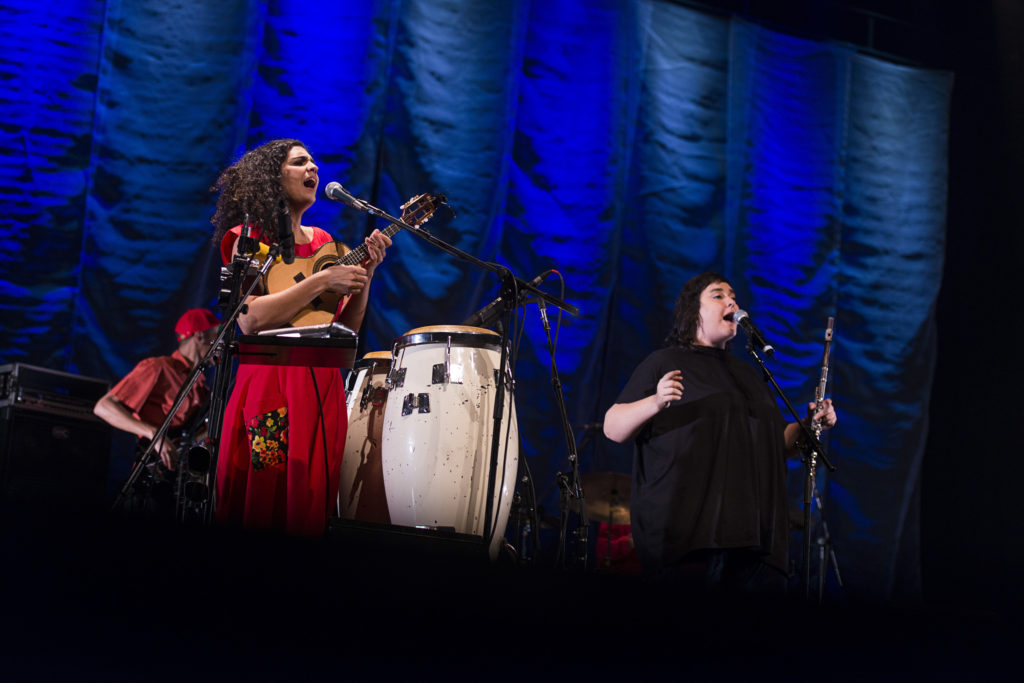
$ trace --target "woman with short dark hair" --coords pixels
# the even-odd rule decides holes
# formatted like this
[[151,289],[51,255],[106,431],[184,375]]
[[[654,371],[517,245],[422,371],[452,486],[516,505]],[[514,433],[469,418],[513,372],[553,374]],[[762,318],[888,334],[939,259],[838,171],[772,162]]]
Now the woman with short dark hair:
[[[772,577],[779,587],[788,569],[788,510],[785,485],[786,455],[796,455],[800,424],[785,422],[761,373],[726,350],[738,330],[730,315],[738,309],[733,288],[721,274],[707,272],[693,277],[683,286],[675,304],[674,323],[663,348],[650,354],[635,370],[603,421],[605,436],[617,442],[635,441],[631,502],[631,518],[634,541],[645,573],[655,577],[688,579],[736,589],[751,589]],[[830,398],[814,413],[815,403],[809,405],[807,420],[818,419],[825,430],[838,421]]]

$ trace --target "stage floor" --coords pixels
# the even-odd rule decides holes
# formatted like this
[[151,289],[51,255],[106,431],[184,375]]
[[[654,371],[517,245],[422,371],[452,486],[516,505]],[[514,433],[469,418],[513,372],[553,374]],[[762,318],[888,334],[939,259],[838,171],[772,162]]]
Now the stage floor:
[[322,674],[338,678],[409,675],[532,681],[567,676],[645,678],[670,672],[716,673],[727,678],[755,672],[774,677],[852,678],[856,672],[958,679],[965,673],[1005,671],[1022,632],[1016,606],[998,610],[967,605],[889,604],[807,605],[794,598],[716,596],[628,577],[517,564],[505,558],[493,563],[456,545],[413,543],[404,538],[345,533],[312,540],[203,527],[186,527],[101,515],[3,528],[0,545],[4,618],[0,643],[0,673],[6,680],[40,680],[71,674],[78,680],[168,680],[173,678],[279,680]]

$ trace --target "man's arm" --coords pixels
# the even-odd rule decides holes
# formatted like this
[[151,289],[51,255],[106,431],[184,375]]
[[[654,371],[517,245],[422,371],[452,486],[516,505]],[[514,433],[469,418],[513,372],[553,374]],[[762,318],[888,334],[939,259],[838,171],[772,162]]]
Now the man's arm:
[[[135,417],[132,413],[111,391],[98,400],[93,409],[95,415],[117,429],[130,433],[140,438],[152,440],[159,429],[159,425],[153,426]],[[161,462],[169,469],[175,469],[177,451],[171,439],[164,438],[160,451]]]

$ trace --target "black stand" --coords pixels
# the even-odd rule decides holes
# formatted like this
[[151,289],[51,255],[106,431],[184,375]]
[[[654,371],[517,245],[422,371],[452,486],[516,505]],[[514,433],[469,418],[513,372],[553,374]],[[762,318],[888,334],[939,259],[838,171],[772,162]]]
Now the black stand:
[[493,511],[497,469],[500,451],[501,427],[505,405],[506,384],[511,388],[513,380],[508,358],[509,340],[509,325],[513,311],[520,303],[520,294],[528,291],[540,301],[550,303],[574,315],[578,314],[578,309],[570,304],[545,293],[532,284],[515,277],[508,268],[481,260],[437,238],[424,229],[407,223],[362,200],[357,200],[349,205],[357,209],[401,227],[439,249],[473,265],[498,275],[502,278],[502,293],[509,295],[501,297],[504,309],[499,367],[499,376],[504,380],[496,382],[492,435],[484,520],[484,546],[488,548],[496,530],[496,519]]
[[[237,318],[246,310],[245,300],[251,294],[280,254],[280,247],[274,245],[256,276],[252,277],[245,294],[241,294],[244,278],[252,260],[241,252],[234,258],[231,288],[225,309],[232,312],[222,323],[218,334],[201,360],[196,363],[177,395],[173,405],[147,448],[139,457],[129,477],[121,489],[113,505],[113,510],[117,511],[165,436],[174,417],[194,385],[206,368],[217,363],[210,399],[209,420],[207,440],[209,453],[205,463],[207,473],[216,475],[216,462],[231,373],[232,347]],[[214,504],[212,487],[195,486],[185,492],[193,497],[206,499],[192,501],[199,506],[199,510],[193,514],[208,523],[212,518]],[[178,469],[189,468],[190,462],[179,462]],[[195,457],[190,450],[189,459],[199,460],[198,452]],[[199,470],[194,461],[191,470]],[[184,514],[179,511],[179,515],[184,519]]]
[[[540,528],[533,476],[528,463],[525,458],[520,461],[525,472],[517,481],[528,496],[528,501],[524,500],[524,495],[517,490],[513,496],[511,511],[515,513],[516,529],[514,537],[518,539],[519,546],[515,553],[518,564],[535,564],[540,554],[540,543],[539,538]],[[520,438],[520,453],[522,451]]]
[[[831,536],[824,516],[824,512],[820,498],[814,488],[814,484],[812,480],[811,487],[814,502],[818,509],[821,520],[821,535],[817,538],[819,572],[818,576],[817,599],[819,603],[824,599],[825,581],[829,563],[833,568],[838,586],[842,588],[843,584],[836,555],[831,540]],[[809,566],[805,571],[805,585],[809,584]],[[810,516],[805,510],[805,525]],[[805,552],[809,551],[805,540]],[[813,479],[813,475],[808,476]],[[805,598],[807,594],[805,589]]]
[[805,598],[810,599],[810,579],[809,575],[811,536],[810,520],[815,488],[815,476],[818,457],[829,471],[836,471],[836,467],[831,462],[822,444],[810,428],[805,424],[781,389],[754,345],[748,338],[747,349],[761,368],[765,378],[772,386],[800,427],[804,437],[796,441],[804,454],[803,461],[805,470],[803,503],[804,509],[802,580]]
[[579,513],[579,522],[576,532],[576,549],[574,560],[580,569],[586,569],[587,559],[589,523],[586,508],[584,491],[579,469],[579,461],[574,432],[569,422],[555,357],[555,351],[546,310],[546,303],[541,299],[538,303],[551,361],[551,381],[567,446],[569,469],[569,477],[562,473],[556,475],[561,494],[562,523],[560,537],[560,544],[556,558],[556,566],[566,555],[564,551],[565,535],[565,527],[567,516],[568,498],[574,498],[578,501]]

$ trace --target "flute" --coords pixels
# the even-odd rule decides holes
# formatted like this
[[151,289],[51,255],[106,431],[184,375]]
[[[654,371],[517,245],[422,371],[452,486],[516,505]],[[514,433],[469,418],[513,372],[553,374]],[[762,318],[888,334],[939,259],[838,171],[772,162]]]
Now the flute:
[[[815,414],[820,410],[824,400],[826,387],[828,379],[830,354],[830,348],[833,335],[834,317],[829,316],[824,338],[824,349],[823,362],[819,382],[815,392]],[[815,418],[812,422],[812,429],[816,438],[820,438],[822,429],[819,419]]]

